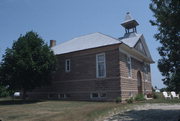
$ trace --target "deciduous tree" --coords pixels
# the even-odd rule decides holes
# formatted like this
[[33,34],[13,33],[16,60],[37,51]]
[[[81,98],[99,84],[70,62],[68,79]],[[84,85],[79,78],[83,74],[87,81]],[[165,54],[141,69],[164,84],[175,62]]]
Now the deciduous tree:
[[28,32],[23,36],[20,36],[17,41],[14,41],[12,48],[10,48],[6,49],[5,53],[2,60],[0,67],[0,75],[1,83],[4,85],[8,85],[10,89],[17,90],[22,90],[23,92],[23,96],[25,99],[26,92],[35,88],[50,84],[51,76],[52,73],[55,69],[55,64],[56,60],[55,56],[49,47],[38,34],[32,31]]
[[161,43],[161,47],[158,48],[159,53],[162,58],[158,60],[158,67],[160,71],[164,77],[163,81],[169,90],[175,90],[176,92],[180,92],[180,22],[180,0],[150,0],[153,2],[150,4],[150,8],[154,14],[155,20],[152,20],[150,21],[153,26],[157,26],[158,30],[158,33],[156,34],[155,35],[156,40],[160,42]]

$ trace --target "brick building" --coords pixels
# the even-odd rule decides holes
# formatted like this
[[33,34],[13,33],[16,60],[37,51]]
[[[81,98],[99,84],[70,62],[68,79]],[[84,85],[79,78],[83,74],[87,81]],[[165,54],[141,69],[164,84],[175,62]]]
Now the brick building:
[[99,33],[94,33],[75,38],[58,45],[56,45],[54,40],[51,40],[50,45],[52,49],[56,55],[58,60],[58,68],[57,72],[53,74],[52,85],[40,89],[36,89],[32,92],[28,94],[33,97],[45,98],[56,99],[79,100],[113,100],[118,97],[121,97],[123,100],[131,97],[137,94],[141,93],[145,94],[152,91],[150,65],[153,61],[144,38],[143,34],[138,34],[136,30],[136,26],[138,26],[138,22],[131,17],[129,13],[127,13],[125,20],[121,25],[124,27],[126,32],[123,37],[119,38],[115,38]]

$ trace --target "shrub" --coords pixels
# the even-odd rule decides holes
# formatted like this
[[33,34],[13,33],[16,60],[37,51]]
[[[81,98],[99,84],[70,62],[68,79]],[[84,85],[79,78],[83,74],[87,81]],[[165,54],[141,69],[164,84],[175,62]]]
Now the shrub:
[[163,99],[163,96],[161,92],[154,92],[153,94],[153,98],[156,99]]
[[10,93],[5,87],[0,85],[0,97],[6,97],[10,95]]
[[152,93],[148,93],[147,96],[147,98],[153,98],[154,96],[154,94]]
[[131,98],[124,100],[129,104],[133,103],[133,101],[134,101],[132,97]]
[[117,102],[115,103],[118,103],[122,101],[121,98],[122,97],[117,97],[115,101]]
[[137,94],[135,97],[136,102],[137,101],[141,101],[145,100],[144,95],[142,94]]

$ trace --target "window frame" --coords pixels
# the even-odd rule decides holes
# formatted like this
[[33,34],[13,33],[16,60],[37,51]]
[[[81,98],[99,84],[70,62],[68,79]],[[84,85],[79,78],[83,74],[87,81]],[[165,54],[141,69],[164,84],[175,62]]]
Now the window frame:
[[59,93],[58,95],[58,99],[65,99],[67,97],[66,94],[62,93]]
[[144,63],[144,80],[147,81],[148,81],[148,64],[146,63]]
[[[90,94],[90,98],[93,99],[103,99],[107,97],[107,93],[105,92],[91,92]],[[93,97],[93,94],[97,94],[97,97]]]
[[[105,53],[98,53],[100,54],[96,54],[96,78],[105,78],[106,76],[106,57]],[[104,74],[105,75],[101,76],[100,77],[99,70],[98,66],[100,62],[103,62],[104,64]],[[98,58],[100,56],[104,55],[102,56],[104,56],[103,61],[99,61]]]
[[[129,55],[127,55],[127,62],[128,74],[128,78],[132,78],[132,63],[131,56]],[[130,70],[129,68],[130,66]],[[128,66],[129,66],[129,67],[128,68]]]
[[[71,70],[71,60],[70,59],[66,59],[65,62],[65,72],[70,72]],[[69,66],[69,70],[68,67],[68,65]],[[69,65],[68,64],[69,61]]]
[[[93,92],[90,94],[90,98],[93,99],[98,99],[99,97],[99,93],[97,92]],[[97,94],[97,97],[93,97],[93,94]]]

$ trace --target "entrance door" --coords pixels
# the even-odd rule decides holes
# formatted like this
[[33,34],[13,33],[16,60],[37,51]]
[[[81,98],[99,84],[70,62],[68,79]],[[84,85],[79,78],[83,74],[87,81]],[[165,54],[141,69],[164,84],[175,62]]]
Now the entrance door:
[[142,94],[142,79],[140,71],[138,71],[137,74],[137,82],[138,94]]

